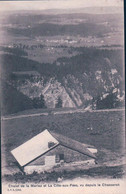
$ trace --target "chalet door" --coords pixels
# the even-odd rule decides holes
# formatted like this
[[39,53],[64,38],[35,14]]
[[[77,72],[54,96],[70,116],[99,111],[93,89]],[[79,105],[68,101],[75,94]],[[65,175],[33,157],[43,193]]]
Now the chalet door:
[[51,156],[46,156],[45,159],[45,165],[50,166],[56,165],[55,164],[55,155]]

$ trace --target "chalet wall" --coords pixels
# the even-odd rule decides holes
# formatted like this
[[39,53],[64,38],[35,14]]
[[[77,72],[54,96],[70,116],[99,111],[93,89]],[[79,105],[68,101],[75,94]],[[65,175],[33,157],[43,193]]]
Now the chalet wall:
[[59,145],[56,147],[52,150],[51,150],[47,153],[42,156],[29,164],[30,165],[45,165],[45,157],[48,156],[55,155],[64,154],[64,162],[68,163],[71,162],[80,161],[87,160],[91,159],[91,158],[87,156],[77,152],[78,151],[74,151],[61,145]]

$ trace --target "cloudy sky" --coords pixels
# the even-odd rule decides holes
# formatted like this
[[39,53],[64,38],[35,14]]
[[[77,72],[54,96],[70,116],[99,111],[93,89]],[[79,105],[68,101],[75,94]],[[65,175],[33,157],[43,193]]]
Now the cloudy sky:
[[15,1],[0,1],[0,3],[1,11],[8,10],[36,10],[53,9],[70,9],[79,8],[96,6],[122,6],[123,4],[123,0],[44,0],[38,1],[34,0],[30,1],[22,1],[24,0],[18,1],[19,0]]

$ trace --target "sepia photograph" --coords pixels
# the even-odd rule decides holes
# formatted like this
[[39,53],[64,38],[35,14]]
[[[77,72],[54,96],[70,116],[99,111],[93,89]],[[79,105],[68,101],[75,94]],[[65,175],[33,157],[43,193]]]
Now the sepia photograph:
[[[0,53],[1,111],[1,163],[3,194],[16,192],[30,194],[49,193],[51,187],[60,189],[62,194],[62,188],[65,187],[64,193],[74,193],[75,190],[81,188],[81,192],[92,193],[95,188],[99,186],[101,190],[100,194],[107,192],[109,194],[110,188],[115,189],[114,193],[124,194],[120,181],[125,180],[126,176],[125,139],[125,86],[124,53],[124,2],[120,0],[48,0],[34,1],[0,1]],[[38,189],[35,193],[34,189]]]

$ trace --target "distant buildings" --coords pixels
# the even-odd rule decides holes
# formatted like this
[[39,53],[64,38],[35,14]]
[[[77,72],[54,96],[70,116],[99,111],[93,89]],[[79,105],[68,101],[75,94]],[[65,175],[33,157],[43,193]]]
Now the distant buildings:
[[22,79],[26,78],[35,77],[40,77],[40,74],[36,71],[15,71],[17,72],[12,72],[12,76],[16,78],[21,78],[19,79],[23,78]]

